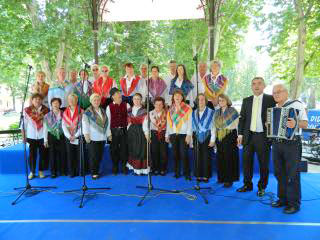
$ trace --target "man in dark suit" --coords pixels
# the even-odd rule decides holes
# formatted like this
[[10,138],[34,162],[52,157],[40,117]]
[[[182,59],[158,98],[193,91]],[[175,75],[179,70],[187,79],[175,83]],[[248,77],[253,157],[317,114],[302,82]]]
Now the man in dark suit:
[[266,128],[265,124],[267,115],[267,108],[275,107],[275,102],[272,96],[263,93],[265,87],[265,83],[263,77],[255,77],[252,81],[251,87],[254,95],[243,99],[240,115],[238,130],[238,145],[243,144],[243,163],[244,185],[236,191],[240,192],[253,191],[252,177],[253,179],[253,173],[254,153],[256,152],[258,156],[260,171],[260,179],[258,183],[258,190],[257,195],[261,197],[265,194],[265,189],[268,183],[269,169],[269,159],[271,143],[267,140],[266,133]]

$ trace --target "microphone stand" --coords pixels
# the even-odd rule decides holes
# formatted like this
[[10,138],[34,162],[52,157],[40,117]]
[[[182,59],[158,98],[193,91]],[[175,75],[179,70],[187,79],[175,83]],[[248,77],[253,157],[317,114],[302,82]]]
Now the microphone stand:
[[[198,99],[196,111],[197,111],[197,116],[198,123],[196,127],[196,133],[199,133],[200,115],[199,99],[198,97],[199,93],[199,89],[198,82],[199,81],[198,76],[198,58],[197,53],[193,59],[194,63],[195,61],[196,75],[196,81],[197,99]],[[206,204],[208,204],[209,203],[207,198],[204,192],[200,191],[203,190],[211,190],[211,187],[201,187],[200,184],[199,177],[197,177],[196,185],[194,186],[190,189],[181,190],[178,192],[183,192],[189,190],[195,190],[203,199]],[[199,142],[197,134],[196,135],[196,139],[194,149],[195,147],[196,152],[195,157],[195,161],[196,169],[199,170],[200,161],[199,158]]]
[[[149,141],[147,141],[147,157],[146,155],[147,161],[147,167],[149,167],[150,157],[150,142],[151,138],[150,123],[150,116],[149,112],[150,102],[149,93],[150,95],[149,82],[149,69],[151,62],[151,61],[148,57],[147,67],[148,71],[147,69],[147,114],[148,126],[147,124],[148,130],[148,137]],[[148,173],[148,185],[146,186],[135,186],[138,188],[145,189],[147,190],[143,197],[142,198],[138,203],[137,206],[142,206],[144,201],[149,194],[153,191],[157,191],[169,193],[177,193],[177,191],[173,190],[169,190],[158,188],[154,188],[152,184],[152,177],[150,171]]]
[[26,183],[25,187],[22,187],[14,188],[14,190],[23,190],[18,196],[12,203],[12,205],[15,205],[22,196],[29,191],[41,192],[45,189],[49,189],[56,188],[55,186],[31,186],[28,176],[28,162],[27,158],[26,139],[26,135],[24,118],[23,113],[25,100],[27,95],[30,78],[30,74],[31,72],[32,66],[28,65],[26,77],[26,84],[23,101],[22,103],[22,107],[20,115],[20,126],[22,122],[22,129],[24,133],[24,137],[23,141],[24,147],[24,151],[25,171]]
[[[69,193],[82,191],[82,194],[80,203],[79,208],[83,208],[84,204],[83,204],[87,191],[92,190],[108,190],[112,189],[108,187],[98,188],[89,188],[86,183],[86,176],[84,160],[84,145],[83,134],[82,115],[80,111],[80,118],[79,116],[78,126],[80,123],[80,134],[79,141],[80,161],[80,173],[82,173],[83,181],[83,183],[81,189],[76,189],[64,191],[65,193]],[[84,78],[80,81],[82,81],[81,88],[81,92],[78,101],[79,112],[81,108],[80,103],[82,102],[82,98],[84,93],[83,87],[84,89],[84,82],[85,82]],[[84,69],[86,73],[86,69],[89,65],[85,63]]]

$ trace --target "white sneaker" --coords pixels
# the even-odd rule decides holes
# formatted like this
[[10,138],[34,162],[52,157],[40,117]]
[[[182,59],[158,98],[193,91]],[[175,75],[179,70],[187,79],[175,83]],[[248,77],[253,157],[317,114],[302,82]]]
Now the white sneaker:
[[45,178],[45,176],[43,172],[44,171],[39,171],[39,178]]
[[34,175],[31,171],[28,177],[29,181],[30,180],[34,178]]

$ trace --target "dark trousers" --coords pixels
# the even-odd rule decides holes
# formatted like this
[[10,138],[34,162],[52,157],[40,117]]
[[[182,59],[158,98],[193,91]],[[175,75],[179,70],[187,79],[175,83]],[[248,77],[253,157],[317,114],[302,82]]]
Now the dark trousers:
[[193,134],[194,158],[194,175],[199,178],[210,178],[211,176],[211,150],[213,149],[208,146],[210,142],[211,135],[209,135],[203,143],[197,142],[196,136],[197,135]]
[[48,134],[48,142],[49,148],[48,150],[49,154],[49,158],[51,174],[56,176],[59,171],[61,175],[66,175],[67,173],[66,155],[65,144],[65,140],[64,135],[61,135],[59,140],[55,137],[49,133]]
[[260,179],[258,183],[258,188],[264,189],[267,187],[269,174],[269,164],[270,146],[264,134],[265,133],[250,133],[248,144],[243,146],[243,162],[244,180],[244,184],[249,185],[247,186],[252,186],[253,170],[254,156],[255,151],[258,157],[260,172]]
[[274,164],[274,173],[276,178],[278,182],[278,197],[281,202],[289,205],[295,207],[299,208],[301,203],[301,188],[300,177],[299,164],[301,160],[302,148],[302,144],[300,139],[298,140],[279,142],[273,142],[272,153]]
[[112,128],[111,131],[112,136],[112,140],[110,146],[110,151],[111,157],[113,164],[113,170],[112,168],[113,173],[117,173],[119,168],[119,161],[121,164],[122,171],[126,171],[126,164],[128,159],[127,140],[127,132],[126,128]]
[[68,161],[69,175],[74,176],[78,176],[79,174],[79,159],[80,155],[79,146],[78,144],[71,144],[69,140],[67,138],[66,141],[66,145],[67,157]]
[[175,174],[180,176],[181,160],[183,163],[183,172],[184,176],[190,176],[190,171],[188,153],[188,146],[185,141],[186,135],[187,134],[173,134],[171,135],[170,136],[170,141],[172,145],[174,158],[174,166]]
[[89,154],[90,164],[91,173],[92,175],[96,175],[99,174],[100,164],[100,163],[102,160],[104,151],[105,141],[91,141],[88,145]]
[[156,131],[152,130],[151,133],[151,145],[150,143],[151,150],[152,170],[152,171],[165,172],[166,172],[167,168],[168,158],[168,149],[167,145],[169,145],[165,142],[165,138],[159,140]]
[[29,143],[29,167],[31,172],[34,173],[35,173],[36,169],[36,162],[38,155],[38,150],[39,152],[40,157],[39,160],[39,171],[44,171],[47,164],[46,163],[47,159],[46,158],[47,154],[45,154],[46,150],[44,146],[44,142],[43,139],[33,139],[27,138],[27,143]]

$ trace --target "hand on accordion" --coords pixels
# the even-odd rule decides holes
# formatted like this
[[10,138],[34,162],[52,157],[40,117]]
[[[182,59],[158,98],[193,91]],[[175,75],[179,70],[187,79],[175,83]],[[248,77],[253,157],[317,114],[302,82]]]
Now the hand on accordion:
[[292,118],[288,118],[287,125],[288,128],[294,128],[296,125],[296,121]]

